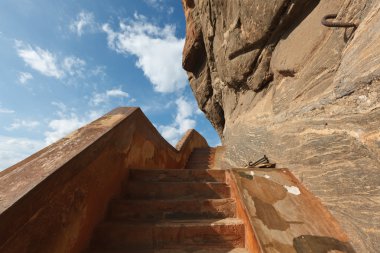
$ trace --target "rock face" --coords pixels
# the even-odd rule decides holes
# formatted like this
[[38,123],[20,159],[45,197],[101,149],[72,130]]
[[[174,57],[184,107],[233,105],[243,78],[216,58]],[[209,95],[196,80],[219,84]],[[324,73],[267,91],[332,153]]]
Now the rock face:
[[[183,64],[199,106],[217,130],[226,148],[224,159],[231,166],[242,166],[248,162],[257,160],[265,154],[280,167],[288,167],[329,209],[347,231],[357,252],[377,252],[380,247],[380,2],[376,0],[275,0],[182,0],[187,23],[186,41],[183,53]],[[329,28],[321,25],[322,16],[338,13],[337,20],[356,24],[358,28]]]

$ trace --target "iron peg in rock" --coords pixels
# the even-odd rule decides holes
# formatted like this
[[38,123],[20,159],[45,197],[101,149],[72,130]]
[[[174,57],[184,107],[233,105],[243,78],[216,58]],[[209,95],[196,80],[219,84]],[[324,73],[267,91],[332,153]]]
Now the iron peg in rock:
[[323,17],[321,21],[322,25],[326,26],[327,27],[346,27],[344,28],[353,27],[357,28],[357,25],[353,23],[337,21],[329,21],[337,18],[337,14],[328,14]]

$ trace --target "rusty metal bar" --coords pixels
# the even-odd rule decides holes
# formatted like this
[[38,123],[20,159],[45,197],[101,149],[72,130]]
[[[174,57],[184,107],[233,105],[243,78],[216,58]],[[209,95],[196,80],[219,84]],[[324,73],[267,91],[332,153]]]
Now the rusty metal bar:
[[337,14],[328,14],[323,17],[321,21],[322,25],[326,26],[327,27],[357,27],[357,25],[353,23],[346,22],[334,21],[330,21],[331,19],[335,19],[337,18]]

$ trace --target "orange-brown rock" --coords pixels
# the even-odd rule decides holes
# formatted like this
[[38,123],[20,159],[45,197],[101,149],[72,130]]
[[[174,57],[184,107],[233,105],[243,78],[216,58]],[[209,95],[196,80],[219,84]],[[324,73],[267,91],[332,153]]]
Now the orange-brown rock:
[[[380,2],[373,0],[281,0],[277,1],[259,0],[238,0],[234,1],[216,0],[183,1],[187,25],[186,44],[183,53],[183,65],[188,74],[190,83],[200,108],[206,115],[221,136],[225,148],[224,159],[227,164],[238,167],[260,158],[265,154],[278,165],[291,168],[293,172],[332,212],[347,231],[357,252],[377,252],[380,247],[380,87]],[[325,15],[337,13],[337,21],[355,23],[357,28],[333,28],[322,26],[321,21]]]

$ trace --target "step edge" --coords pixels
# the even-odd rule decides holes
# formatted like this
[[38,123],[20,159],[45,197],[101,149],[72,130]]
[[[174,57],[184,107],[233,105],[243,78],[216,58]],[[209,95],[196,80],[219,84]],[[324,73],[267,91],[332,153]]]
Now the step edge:
[[[179,250],[177,249],[161,249],[141,248],[130,248],[126,250],[125,249],[107,250],[108,249],[92,250],[91,249],[86,253],[140,253],[175,253]],[[221,247],[207,247],[207,245],[205,245],[204,249],[194,249],[193,251],[191,247],[186,247],[182,248],[184,249],[183,253],[195,253],[203,251],[205,249],[209,249],[213,251],[211,252],[224,253],[234,253],[237,251],[240,253],[249,253],[249,251],[245,248],[240,248],[242,247],[237,248]]]
[[207,169],[203,170],[189,169],[141,169],[135,168],[133,169],[129,169],[130,172],[170,172],[174,171],[179,172],[179,171],[183,172],[196,171],[203,171],[207,172],[212,171],[212,172],[216,171],[225,172],[228,170],[216,169]]
[[[167,219],[169,220],[149,221],[138,221],[134,222],[128,221],[104,221],[99,224],[97,228],[98,229],[104,228],[112,226],[117,227],[133,227],[144,226],[163,227],[173,225],[177,225],[171,227],[175,227],[192,224],[191,228],[192,227],[201,226],[211,226],[240,225],[244,225],[244,221],[239,218],[224,218],[222,219],[191,219],[177,220],[173,220]],[[230,220],[230,223],[226,222]]]
[[145,202],[149,203],[156,202],[167,202],[165,203],[171,202],[175,203],[176,202],[220,202],[225,201],[232,202],[236,202],[236,200],[235,199],[230,197],[231,198],[204,198],[184,199],[121,199],[114,200],[110,203],[112,204],[119,203],[133,202],[134,203],[139,202],[141,203]]
[[137,184],[174,184],[172,185],[177,184],[179,185],[184,184],[198,184],[217,185],[225,185],[229,187],[229,186],[230,185],[225,182],[218,182],[200,181],[138,181],[130,180],[129,182],[128,180],[127,187],[130,183]]

